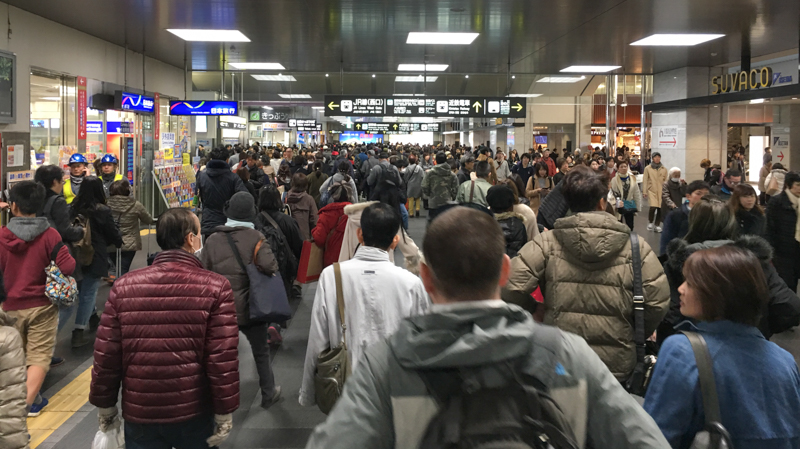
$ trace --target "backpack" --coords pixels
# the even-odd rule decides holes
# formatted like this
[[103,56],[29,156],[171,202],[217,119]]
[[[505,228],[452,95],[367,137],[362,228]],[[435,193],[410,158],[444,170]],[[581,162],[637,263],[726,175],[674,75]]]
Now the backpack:
[[78,264],[82,266],[90,266],[93,260],[95,251],[92,242],[91,220],[80,215],[75,219],[84,229],[83,237],[79,241],[74,243],[74,247],[76,255],[75,259]]
[[[509,362],[508,369],[501,371],[507,374],[505,383],[489,387],[484,383],[485,377],[465,367],[436,370],[422,370],[418,371],[429,390],[439,404],[439,411],[430,422],[419,445],[421,449],[578,449],[574,434],[563,412],[549,394],[545,385],[537,379],[521,373],[522,359]],[[557,341],[559,334],[556,329],[539,326],[536,332],[541,340]]]
[[276,222],[265,212],[260,212],[267,224],[259,229],[259,230],[265,237],[278,263],[280,273],[287,279],[291,279],[295,278],[297,273],[299,264],[297,259],[289,246],[286,238]]
[[45,294],[55,306],[59,306],[68,307],[72,306],[78,296],[77,284],[74,278],[62,273],[56,262],[57,256],[60,250],[64,246],[63,242],[58,242],[54,247],[50,256],[50,263],[45,269],[46,277]]
[[406,203],[405,189],[402,188],[402,181],[398,172],[391,167],[388,168],[380,164],[376,167],[380,167],[380,175],[372,192],[370,200],[384,203],[392,205]]

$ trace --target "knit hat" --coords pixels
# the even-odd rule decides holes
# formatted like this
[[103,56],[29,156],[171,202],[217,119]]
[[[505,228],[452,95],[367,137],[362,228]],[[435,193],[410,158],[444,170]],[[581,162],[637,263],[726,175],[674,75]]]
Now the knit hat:
[[257,214],[256,212],[254,198],[249,192],[237,192],[232,196],[230,200],[225,203],[224,209],[224,213],[227,218],[238,221],[251,221],[255,220]]
[[486,200],[489,206],[495,213],[507,211],[515,205],[513,192],[505,183],[491,187],[488,191],[486,196]]
[[656,152],[652,153],[651,159],[655,158],[656,157],[661,157],[661,154],[659,152]]

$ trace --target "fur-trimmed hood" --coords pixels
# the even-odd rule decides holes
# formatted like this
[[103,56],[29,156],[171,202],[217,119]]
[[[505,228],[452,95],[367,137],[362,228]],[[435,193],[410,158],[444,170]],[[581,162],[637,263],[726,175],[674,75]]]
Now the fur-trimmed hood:
[[766,240],[761,237],[752,235],[746,235],[738,238],[734,241],[728,240],[717,240],[701,242],[702,243],[688,244],[684,239],[676,239],[670,242],[667,247],[668,263],[673,269],[680,270],[690,255],[699,250],[718,247],[730,244],[737,247],[749,250],[754,253],[762,264],[771,262],[773,256],[773,252],[772,248]]
[[345,207],[344,212],[348,216],[352,215],[359,214],[368,207],[373,204],[377,203],[379,201],[368,201],[363,203],[352,204]]
[[511,211],[510,212],[506,212],[494,215],[495,220],[498,221],[504,220],[510,218],[515,217],[519,219],[524,222],[527,221],[525,217],[515,212]]

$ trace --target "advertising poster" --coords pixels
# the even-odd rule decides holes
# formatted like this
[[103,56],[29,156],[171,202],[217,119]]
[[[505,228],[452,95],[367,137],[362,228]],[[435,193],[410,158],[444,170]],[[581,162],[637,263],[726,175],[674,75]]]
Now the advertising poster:
[[87,135],[87,81],[85,77],[77,77],[78,86],[77,95],[78,131],[78,140],[85,140]]
[[24,145],[8,145],[7,148],[7,167],[16,167],[23,166],[24,160]]
[[790,128],[772,127],[771,145],[773,159],[773,163],[780,163],[788,169],[790,167],[789,163],[790,155]]

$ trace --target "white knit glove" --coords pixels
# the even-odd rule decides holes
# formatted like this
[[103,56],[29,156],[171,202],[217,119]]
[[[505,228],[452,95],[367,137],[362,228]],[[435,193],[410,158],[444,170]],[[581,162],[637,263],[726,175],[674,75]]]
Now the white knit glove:
[[107,408],[99,408],[99,413],[98,417],[99,423],[99,430],[104,433],[106,433],[111,430],[119,430],[121,422],[118,415],[118,411],[117,407],[111,407]]
[[214,434],[206,440],[209,447],[214,447],[219,445],[227,439],[230,434],[233,425],[232,414],[226,414],[224,415],[214,415],[214,423],[215,421]]

